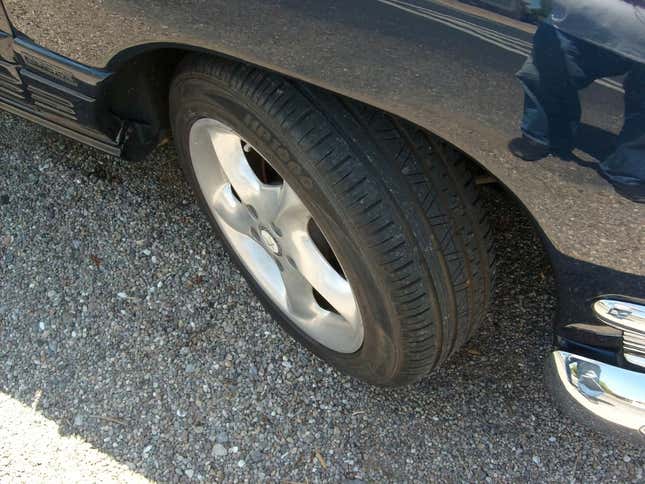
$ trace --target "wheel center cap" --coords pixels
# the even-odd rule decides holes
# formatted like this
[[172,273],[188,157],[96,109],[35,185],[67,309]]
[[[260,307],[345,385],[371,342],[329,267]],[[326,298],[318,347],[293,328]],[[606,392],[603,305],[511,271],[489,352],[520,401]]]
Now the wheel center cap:
[[262,229],[260,232],[260,236],[264,244],[269,250],[275,254],[280,254],[280,248],[277,242],[273,236],[266,230]]

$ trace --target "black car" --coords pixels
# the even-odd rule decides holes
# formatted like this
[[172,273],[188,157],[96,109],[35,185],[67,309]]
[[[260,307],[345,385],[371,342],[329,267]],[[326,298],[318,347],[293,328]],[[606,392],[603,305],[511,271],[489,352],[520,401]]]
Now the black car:
[[353,376],[378,386],[413,383],[441,364],[474,335],[493,299],[496,251],[479,192],[482,184],[494,183],[516,196],[539,230],[558,281],[559,311],[554,326],[554,349],[546,364],[546,383],[564,409],[589,424],[645,443],[645,155],[645,32],[645,7],[638,1],[606,0],[523,2],[538,25],[454,0],[247,0],[0,0],[0,107],[111,154],[137,162],[172,135],[184,172],[211,222],[260,299],[288,333],[326,361]]

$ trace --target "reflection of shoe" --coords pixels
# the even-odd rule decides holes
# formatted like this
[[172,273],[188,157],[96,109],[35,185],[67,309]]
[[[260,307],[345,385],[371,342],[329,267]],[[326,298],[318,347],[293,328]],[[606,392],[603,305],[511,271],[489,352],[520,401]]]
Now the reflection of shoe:
[[546,157],[551,153],[549,146],[534,141],[524,136],[523,137],[514,139],[509,142],[508,149],[514,155],[526,161],[536,161]]
[[645,203],[645,183],[627,184],[623,183],[611,182],[616,192],[621,195],[636,203]]
[[638,178],[627,175],[623,173],[618,174],[607,169],[606,162],[604,162],[599,165],[599,174],[612,185],[616,193],[636,203],[645,203],[645,181],[643,181]]

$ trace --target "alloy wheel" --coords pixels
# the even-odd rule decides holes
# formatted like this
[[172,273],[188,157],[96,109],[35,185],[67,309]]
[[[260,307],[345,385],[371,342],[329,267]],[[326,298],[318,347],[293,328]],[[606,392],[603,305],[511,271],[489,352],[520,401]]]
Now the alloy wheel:
[[205,118],[194,122],[190,132],[190,153],[192,165],[200,188],[210,210],[222,233],[255,281],[287,318],[311,338],[332,350],[342,353],[352,353],[361,348],[364,334],[363,324],[354,293],[333,250],[309,211],[295,192],[263,156],[232,129],[220,121]]

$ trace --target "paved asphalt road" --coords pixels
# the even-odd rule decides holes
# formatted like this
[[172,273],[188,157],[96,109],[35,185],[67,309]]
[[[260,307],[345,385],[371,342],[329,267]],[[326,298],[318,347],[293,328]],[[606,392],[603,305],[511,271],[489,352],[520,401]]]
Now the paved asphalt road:
[[479,336],[440,370],[413,387],[398,389],[373,388],[338,373],[293,343],[267,316],[212,234],[173,162],[175,154],[171,147],[160,148],[145,162],[130,165],[7,114],[0,113],[0,481],[204,480],[309,482],[322,481],[644,481],[645,451],[592,433],[557,413],[545,392],[541,381],[543,359],[550,346],[550,325],[555,305],[550,269],[525,217],[502,194],[492,191],[486,195],[493,212],[500,263],[496,301]]

